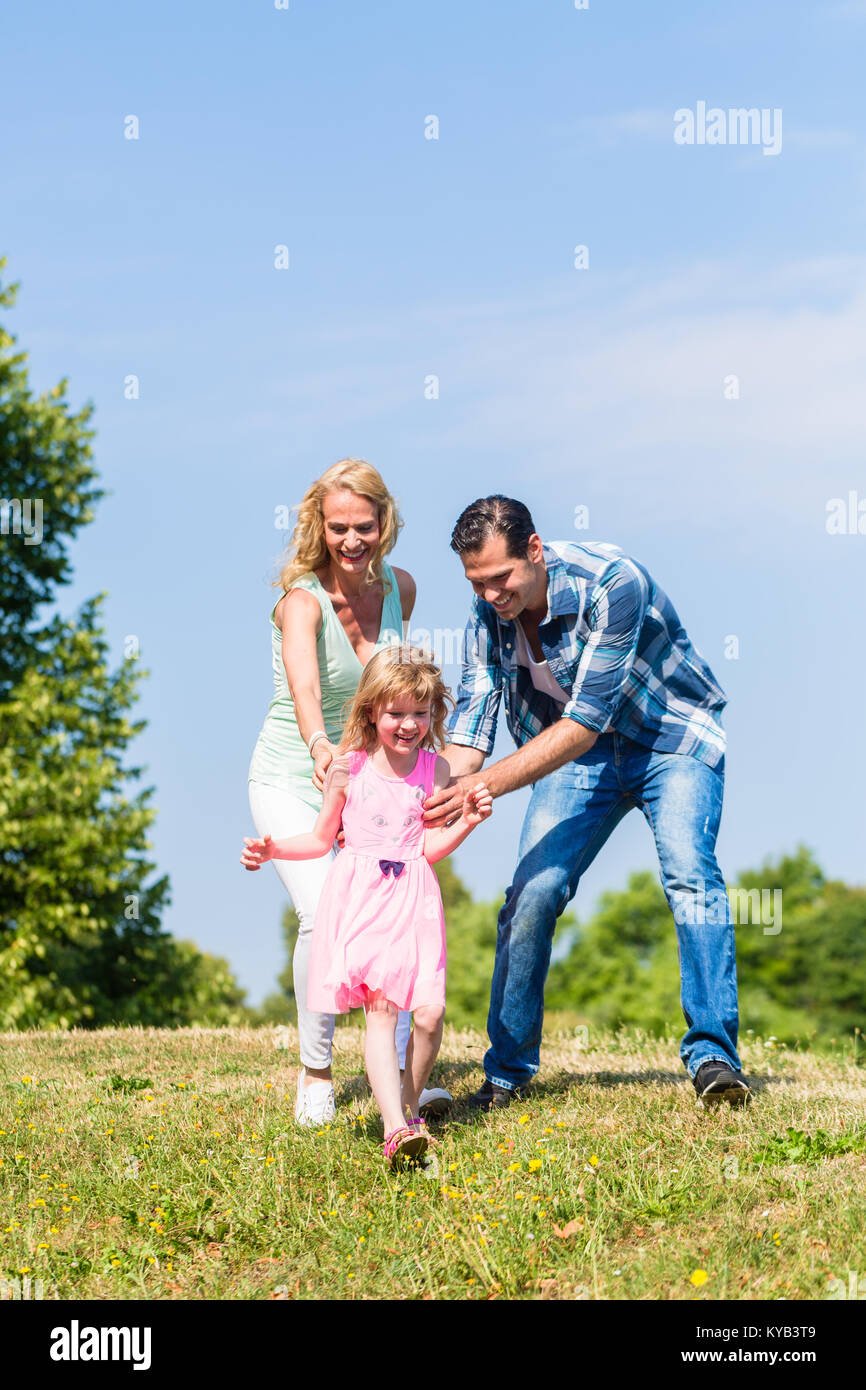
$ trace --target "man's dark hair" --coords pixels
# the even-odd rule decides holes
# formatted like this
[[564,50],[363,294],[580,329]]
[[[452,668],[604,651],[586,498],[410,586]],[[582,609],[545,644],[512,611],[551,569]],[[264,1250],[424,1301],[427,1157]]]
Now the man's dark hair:
[[478,552],[491,536],[498,533],[506,537],[507,553],[510,557],[524,558],[527,554],[529,537],[536,531],[528,507],[519,501],[497,494],[475,501],[463,510],[454,527],[450,544],[452,549],[460,555]]

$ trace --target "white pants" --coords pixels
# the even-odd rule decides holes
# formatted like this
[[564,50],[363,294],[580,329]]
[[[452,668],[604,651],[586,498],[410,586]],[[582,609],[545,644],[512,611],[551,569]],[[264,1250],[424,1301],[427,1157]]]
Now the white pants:
[[[293,956],[293,982],[298,1018],[300,1056],[303,1067],[319,1070],[330,1067],[334,1016],[308,1011],[307,1006],[307,984],[312,933],[317,905],[333,857],[333,852],[323,858],[293,861],[277,859],[271,861],[290,896],[299,920],[298,934]],[[268,832],[276,840],[313,831],[318,812],[290,792],[251,780],[248,785],[251,813],[259,838]],[[401,1012],[398,1018],[396,1037],[400,1069],[404,1069],[406,1049],[411,1025],[411,1013]]]

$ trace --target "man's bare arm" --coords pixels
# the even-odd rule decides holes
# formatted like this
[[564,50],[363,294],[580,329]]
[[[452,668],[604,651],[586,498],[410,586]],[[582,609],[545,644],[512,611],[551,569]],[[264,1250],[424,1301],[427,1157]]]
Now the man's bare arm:
[[[597,732],[569,718],[562,718],[510,755],[485,770],[484,781],[494,798],[533,783],[568,762],[581,756],[592,748],[598,736]],[[473,786],[483,758],[478,749],[462,748],[459,753],[474,755],[467,772],[458,771],[450,756],[457,746],[450,746],[444,753],[456,779],[452,784],[435,792],[425,803],[424,821],[428,828],[444,824],[462,812],[464,794]]]
[[578,758],[591,749],[598,737],[597,732],[569,718],[561,718],[513,753],[494,764],[485,772],[485,782],[494,798],[531,784],[572,760]]
[[483,765],[486,756],[477,748],[455,744],[447,745],[440,754],[448,763],[453,778],[468,774],[477,773]]

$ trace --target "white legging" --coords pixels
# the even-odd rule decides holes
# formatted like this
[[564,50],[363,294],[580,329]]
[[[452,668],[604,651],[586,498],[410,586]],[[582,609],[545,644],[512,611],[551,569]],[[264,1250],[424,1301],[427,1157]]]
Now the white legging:
[[[300,1058],[304,1067],[317,1070],[330,1067],[334,1016],[312,1012],[307,1009],[307,984],[312,933],[317,905],[333,857],[333,852],[322,858],[296,861],[280,860],[271,861],[290,896],[299,920],[299,928],[293,956],[293,982],[298,1018]],[[259,836],[269,833],[275,840],[313,831],[318,812],[292,793],[260,782],[250,781],[248,785],[252,818]],[[404,1069],[406,1049],[411,1026],[411,1013],[400,1012],[397,1025],[396,1038],[400,1068]]]

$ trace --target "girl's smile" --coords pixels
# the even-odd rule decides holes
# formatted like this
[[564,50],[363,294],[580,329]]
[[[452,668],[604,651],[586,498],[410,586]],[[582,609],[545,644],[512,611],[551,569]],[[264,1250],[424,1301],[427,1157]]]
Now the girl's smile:
[[410,696],[391,700],[377,711],[375,721],[380,743],[384,749],[405,757],[417,749],[429,732],[431,717],[430,706],[413,701]]

